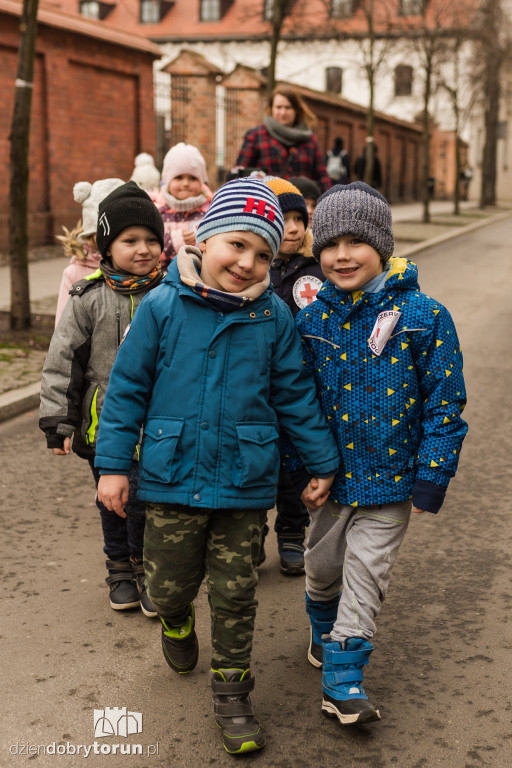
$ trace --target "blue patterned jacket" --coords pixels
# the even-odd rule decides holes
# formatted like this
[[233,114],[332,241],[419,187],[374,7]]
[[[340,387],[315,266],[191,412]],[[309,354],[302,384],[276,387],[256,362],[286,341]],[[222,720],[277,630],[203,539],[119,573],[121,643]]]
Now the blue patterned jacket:
[[[343,293],[327,280],[312,304],[302,310],[296,319],[303,342],[304,363],[314,375],[323,411],[334,434],[342,459],[342,467],[331,489],[330,500],[354,506],[380,505],[412,499],[415,505],[433,512],[439,511],[449,479],[455,474],[467,425],[461,416],[466,400],[460,345],[451,316],[441,304],[421,292],[418,285],[416,265],[402,258],[393,258],[384,288],[378,293]],[[370,349],[369,340],[379,314],[390,310],[401,313],[391,335],[379,356]],[[289,471],[296,472],[301,464],[285,443],[284,460]]]

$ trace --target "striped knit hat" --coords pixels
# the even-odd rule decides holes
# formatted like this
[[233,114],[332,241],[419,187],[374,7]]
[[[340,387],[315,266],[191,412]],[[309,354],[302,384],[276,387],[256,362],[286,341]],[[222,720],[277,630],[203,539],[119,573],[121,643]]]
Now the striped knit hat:
[[235,179],[225,184],[217,190],[205,215],[198,226],[196,238],[197,243],[203,242],[213,235],[233,231],[250,231],[261,236],[268,243],[274,258],[278,252],[284,233],[284,221],[279,202],[275,194],[262,180],[253,178],[244,177]]
[[301,215],[306,229],[309,221],[309,216],[305,200],[300,190],[289,181],[281,178],[268,176],[264,178],[265,182],[274,192],[277,195],[280,207],[283,213],[291,211],[298,211]]
[[347,185],[336,184],[320,197],[312,218],[313,241],[313,255],[319,261],[321,251],[327,243],[338,237],[348,234],[355,236],[372,246],[378,252],[384,264],[394,252],[394,241],[391,210],[387,201],[379,192],[363,182],[358,181]]

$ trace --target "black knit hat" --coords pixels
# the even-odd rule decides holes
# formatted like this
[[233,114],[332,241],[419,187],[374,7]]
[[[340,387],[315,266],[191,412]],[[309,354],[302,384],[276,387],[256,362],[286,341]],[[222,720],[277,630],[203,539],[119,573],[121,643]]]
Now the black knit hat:
[[290,177],[289,182],[299,189],[304,198],[310,198],[317,201],[321,194],[321,190],[319,186],[315,181],[304,176],[297,177]]
[[394,249],[391,208],[386,200],[379,192],[363,182],[358,181],[347,185],[336,184],[323,194],[319,199],[312,218],[313,242],[313,255],[318,260],[325,245],[334,239],[347,234],[354,235],[370,245],[377,251],[384,263],[392,256]]
[[309,216],[306,204],[303,196],[299,189],[287,180],[277,177],[266,176],[263,180],[268,185],[277,196],[281,210],[283,214],[292,211],[298,211],[301,215],[306,229],[309,221]]
[[134,182],[130,181],[117,188],[101,201],[99,205],[96,240],[99,251],[105,258],[110,245],[126,228],[134,226],[143,226],[152,231],[158,239],[163,251],[164,248],[164,226],[162,218],[158,210],[148,194]]

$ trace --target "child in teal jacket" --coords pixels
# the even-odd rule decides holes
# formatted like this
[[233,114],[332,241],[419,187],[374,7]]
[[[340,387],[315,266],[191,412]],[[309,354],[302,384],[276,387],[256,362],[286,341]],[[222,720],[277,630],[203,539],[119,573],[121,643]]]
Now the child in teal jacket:
[[127,469],[142,426],[143,432],[140,461],[139,497],[146,502],[145,562],[148,591],[161,619],[164,657],[173,670],[183,675],[192,671],[198,660],[193,601],[205,576],[208,588],[212,619],[212,686],[216,721],[222,733],[224,748],[234,754],[263,748],[265,740],[247,697],[254,684],[250,666],[256,604],[257,562],[266,510],[274,506],[279,468],[278,423],[284,425],[310,475],[316,478],[315,498],[325,498],[339,463],[338,451],[317,400],[314,382],[303,366],[301,344],[290,310],[272,291],[268,270],[282,240],[284,224],[276,195],[261,180],[237,179],[219,188],[197,232],[198,248],[182,246],[162,283],[139,308],[114,364],[101,416],[95,463],[101,473],[99,494],[104,504],[122,516],[128,490]]

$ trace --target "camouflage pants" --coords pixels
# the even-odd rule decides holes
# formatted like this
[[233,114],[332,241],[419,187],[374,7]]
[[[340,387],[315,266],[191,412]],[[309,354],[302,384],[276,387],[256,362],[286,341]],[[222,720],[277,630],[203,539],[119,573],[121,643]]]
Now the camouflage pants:
[[262,530],[266,517],[266,510],[196,509],[178,505],[147,503],[144,545],[144,563],[148,593],[157,611],[168,623],[180,626],[183,621],[189,606],[196,597],[202,581],[206,578],[211,617],[212,668],[249,668],[256,610],[255,588],[258,580],[256,566],[259,553]]

